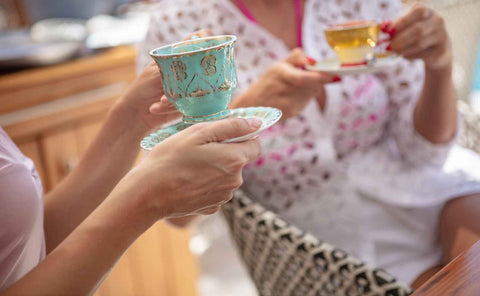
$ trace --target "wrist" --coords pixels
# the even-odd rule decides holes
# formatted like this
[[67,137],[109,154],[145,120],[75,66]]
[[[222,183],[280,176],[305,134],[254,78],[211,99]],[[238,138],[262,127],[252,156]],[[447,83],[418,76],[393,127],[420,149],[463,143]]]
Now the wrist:
[[116,101],[110,110],[108,118],[113,120],[117,125],[125,127],[131,135],[137,138],[142,138],[150,131],[150,127],[149,127],[141,120],[140,111],[134,108],[128,104],[126,99],[122,96]]
[[429,67],[425,64],[425,73],[426,79],[434,80],[438,83],[448,80],[452,80],[453,65],[451,62],[439,67]]
[[126,200],[127,207],[133,212],[135,217],[134,219],[139,223],[141,228],[147,229],[157,222],[157,221],[165,218],[169,216],[168,210],[165,204],[164,199],[156,195],[152,187],[158,185],[152,185],[147,182],[148,178],[144,176],[146,170],[141,169],[141,167],[137,166],[129,172],[116,188],[116,194],[121,195],[120,199]]
[[433,63],[425,63],[425,66],[426,72],[430,72],[433,74],[440,74],[442,73],[451,75],[452,70],[453,66],[453,55],[451,49],[448,47],[442,55]]

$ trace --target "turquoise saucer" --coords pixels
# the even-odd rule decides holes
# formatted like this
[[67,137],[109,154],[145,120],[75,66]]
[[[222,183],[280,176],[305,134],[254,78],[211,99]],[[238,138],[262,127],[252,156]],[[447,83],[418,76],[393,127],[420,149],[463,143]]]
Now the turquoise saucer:
[[[231,110],[229,117],[242,118],[249,118],[256,117],[262,120],[262,126],[255,132],[244,136],[225,140],[224,143],[230,143],[243,142],[251,139],[257,136],[262,132],[278,122],[282,115],[282,112],[278,109],[270,107],[249,107],[247,108],[239,108]],[[142,140],[140,145],[143,150],[150,151],[159,143],[171,136],[193,125],[182,122],[160,129],[146,137]]]

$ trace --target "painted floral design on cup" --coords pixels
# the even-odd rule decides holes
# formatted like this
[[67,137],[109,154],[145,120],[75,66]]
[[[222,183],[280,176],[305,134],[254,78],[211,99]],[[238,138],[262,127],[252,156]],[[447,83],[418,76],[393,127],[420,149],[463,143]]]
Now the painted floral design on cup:
[[237,37],[229,35],[221,35],[184,41],[154,49],[150,53],[153,58],[163,73],[164,77],[162,81],[166,96],[184,116],[183,122],[188,124],[220,119],[229,116],[228,106],[237,85],[236,73],[234,59],[234,47]]
[[203,73],[205,76],[209,76],[212,77],[217,71],[216,64],[217,60],[215,56],[211,55],[204,57],[201,61],[201,65],[203,69]]
[[189,95],[191,97],[202,97],[211,94],[211,90],[205,89],[203,89],[199,87],[197,87],[194,91],[190,92]]
[[171,64],[171,68],[174,74],[175,79],[182,82],[187,78],[187,72],[186,74],[187,66],[181,61],[173,61]]

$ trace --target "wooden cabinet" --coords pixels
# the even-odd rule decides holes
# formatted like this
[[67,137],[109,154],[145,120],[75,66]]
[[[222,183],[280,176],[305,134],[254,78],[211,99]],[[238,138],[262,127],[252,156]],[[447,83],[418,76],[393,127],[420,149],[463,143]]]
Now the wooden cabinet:
[[[0,77],[0,123],[24,153],[33,160],[42,179],[46,191],[50,190],[72,170],[99,130],[110,106],[134,77],[134,65],[135,51],[129,47],[122,47],[100,53],[93,57],[81,59],[67,64],[25,71]],[[196,295],[196,287],[197,268],[194,256],[189,252],[188,243],[190,235],[188,231],[175,229],[160,221],[139,238],[124,255],[97,291],[96,296],[150,295],[187,296]]]

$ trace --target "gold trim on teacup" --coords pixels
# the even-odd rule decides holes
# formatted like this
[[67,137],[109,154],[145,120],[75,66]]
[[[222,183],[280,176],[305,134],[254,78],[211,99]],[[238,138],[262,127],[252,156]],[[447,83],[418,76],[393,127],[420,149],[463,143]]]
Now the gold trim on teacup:
[[214,113],[208,115],[198,116],[184,116],[184,119],[198,119],[210,117],[221,114],[222,113],[228,110],[229,111],[231,110],[225,109],[224,110]]
[[[199,53],[204,53],[212,51],[221,50],[228,46],[232,45],[236,42],[237,38],[235,35],[219,35],[217,36],[213,36],[195,39],[192,39],[180,42],[175,43],[157,48],[150,51],[149,53],[152,58],[163,59],[172,59],[179,58],[192,55]],[[177,53],[159,54],[154,52],[169,48],[174,48],[185,45],[192,44],[196,44],[202,42],[206,40],[221,40],[222,38],[226,41],[220,44],[187,52]]]
[[359,29],[376,26],[381,24],[377,22],[372,20],[364,20],[366,21],[350,22],[337,24],[329,26],[323,30],[326,31],[339,31]]

